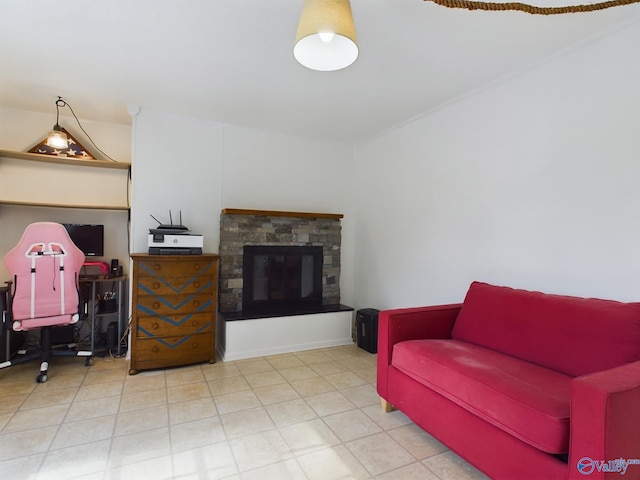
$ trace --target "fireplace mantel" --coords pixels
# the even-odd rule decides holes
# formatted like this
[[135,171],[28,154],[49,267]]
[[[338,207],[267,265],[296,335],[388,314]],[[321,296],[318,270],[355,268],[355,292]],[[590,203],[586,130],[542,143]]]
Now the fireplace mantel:
[[228,208],[221,211],[222,214],[237,215],[265,216],[282,217],[309,218],[332,219],[339,219],[343,218],[343,214],[322,213],[302,212],[276,211],[262,210],[236,209],[230,209]]

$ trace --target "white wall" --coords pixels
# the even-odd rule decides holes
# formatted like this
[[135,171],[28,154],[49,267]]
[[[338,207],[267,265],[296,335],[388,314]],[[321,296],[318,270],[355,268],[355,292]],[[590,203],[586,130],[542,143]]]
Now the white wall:
[[386,308],[462,301],[469,283],[474,279],[518,287],[560,293],[639,301],[640,297],[640,160],[640,89],[640,25],[636,25],[468,97],[358,146],[355,153],[356,203],[356,307]]
[[204,234],[204,251],[219,252],[219,226],[221,209],[228,208],[344,213],[341,290],[343,302],[348,303],[353,297],[353,267],[352,164],[353,150],[348,146],[322,142],[268,131],[223,124],[198,119],[142,109],[134,119],[133,149],[134,153],[132,201],[133,252],[147,252],[147,229],[157,226],[150,213],[163,222],[168,222],[168,211],[172,209],[174,222],[180,209],[184,224],[194,232]]
[[154,216],[163,223],[169,223],[169,211],[171,210],[174,223],[178,223],[180,210],[182,214],[182,221],[192,232],[204,235],[204,251],[217,253],[219,230],[216,226],[220,212],[220,201],[222,128],[218,124],[193,118],[152,111],[142,109],[134,118],[132,181],[132,222],[133,252],[142,253],[148,250],[147,236],[149,228],[155,228],[158,224],[150,215]]

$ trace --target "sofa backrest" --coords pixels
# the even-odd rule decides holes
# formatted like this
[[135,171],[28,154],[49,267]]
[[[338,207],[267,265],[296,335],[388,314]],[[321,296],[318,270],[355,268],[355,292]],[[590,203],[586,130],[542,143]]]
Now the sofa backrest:
[[609,300],[563,296],[496,286],[474,281],[468,291],[452,333],[452,338],[468,342],[498,351],[573,376],[578,376],[615,367],[627,363],[640,360],[640,303],[625,303]]

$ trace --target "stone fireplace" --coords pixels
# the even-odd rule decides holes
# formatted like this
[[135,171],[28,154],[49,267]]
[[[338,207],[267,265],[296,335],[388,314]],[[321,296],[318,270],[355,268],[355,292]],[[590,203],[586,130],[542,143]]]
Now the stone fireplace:
[[[229,360],[352,343],[351,328],[353,308],[340,304],[340,286],[341,214],[306,213],[251,210],[223,209],[220,220],[220,257],[217,347],[223,359]],[[254,257],[248,262],[247,255]]]
[[321,295],[321,306],[340,305],[340,262],[341,230],[340,219],[343,215],[335,214],[324,214],[224,209],[222,213],[220,223],[220,275],[219,310],[223,313],[238,313],[243,311],[243,292],[247,291],[243,276],[244,270],[244,250],[246,246],[275,246],[279,247],[300,246],[308,247],[315,246],[322,248]]

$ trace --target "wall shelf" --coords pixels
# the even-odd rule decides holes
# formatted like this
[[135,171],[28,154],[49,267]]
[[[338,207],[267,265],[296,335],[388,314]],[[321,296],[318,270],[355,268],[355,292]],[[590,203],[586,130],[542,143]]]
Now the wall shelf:
[[56,164],[73,165],[101,168],[130,169],[130,163],[109,161],[92,159],[80,159],[72,157],[67,157],[47,155],[33,153],[9,151],[5,150],[0,150],[0,158],[7,158],[24,160]]
[[32,207],[66,208],[79,209],[111,210],[118,211],[125,211],[129,210],[130,206],[112,205],[102,205],[80,204],[51,203],[49,202],[37,202],[15,201],[0,199],[0,205],[10,205]]
[[30,207],[48,207],[126,211],[130,209],[129,203],[130,163],[56,156],[31,153],[0,150],[0,205],[14,205]]

